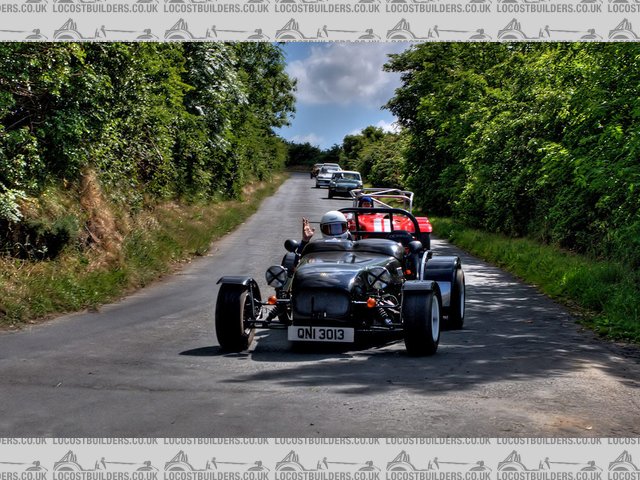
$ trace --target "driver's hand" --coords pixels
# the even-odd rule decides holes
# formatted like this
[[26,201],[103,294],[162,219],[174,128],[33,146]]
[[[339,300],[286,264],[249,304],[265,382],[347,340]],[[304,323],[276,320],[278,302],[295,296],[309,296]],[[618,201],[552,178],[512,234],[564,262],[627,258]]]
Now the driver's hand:
[[306,242],[307,242],[311,239],[315,232],[315,229],[311,227],[308,219],[303,217],[302,220],[303,221],[302,228],[302,240]]

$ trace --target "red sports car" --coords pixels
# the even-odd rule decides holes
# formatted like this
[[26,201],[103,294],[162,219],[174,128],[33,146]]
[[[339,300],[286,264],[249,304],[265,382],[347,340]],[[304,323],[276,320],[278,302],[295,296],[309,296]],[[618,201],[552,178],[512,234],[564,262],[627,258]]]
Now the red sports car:
[[[363,236],[368,232],[380,232],[405,231],[410,233],[415,239],[421,241],[425,249],[430,250],[430,235],[433,229],[428,217],[424,216],[418,217],[411,215],[413,200],[413,192],[396,189],[376,188],[368,188],[351,191],[354,199],[353,206],[359,207],[362,199],[367,197],[373,201],[373,207],[365,212],[359,212],[357,216],[358,226],[352,213],[348,218],[348,224],[350,231],[361,231]],[[389,208],[399,210],[392,215],[387,211],[381,210]],[[414,217],[418,225],[418,231],[413,221]],[[400,210],[405,210],[404,214]]]

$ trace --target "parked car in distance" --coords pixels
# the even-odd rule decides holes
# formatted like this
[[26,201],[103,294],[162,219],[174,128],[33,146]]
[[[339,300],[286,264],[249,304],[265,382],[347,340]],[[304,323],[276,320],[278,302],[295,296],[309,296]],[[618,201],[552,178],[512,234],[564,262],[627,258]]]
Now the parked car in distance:
[[328,198],[332,198],[334,196],[349,196],[351,191],[355,189],[361,189],[363,186],[362,178],[360,173],[356,171],[346,171],[338,171],[333,173],[329,186],[328,193]]
[[342,171],[341,167],[335,164],[330,165],[325,163],[320,169],[319,173],[316,177],[316,188],[324,187],[328,187],[330,183],[333,173],[337,171]]

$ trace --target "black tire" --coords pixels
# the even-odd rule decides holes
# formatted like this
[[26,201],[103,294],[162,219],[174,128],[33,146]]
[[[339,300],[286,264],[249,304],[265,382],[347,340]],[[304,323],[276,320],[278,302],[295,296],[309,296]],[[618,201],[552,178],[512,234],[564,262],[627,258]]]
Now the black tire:
[[333,198],[333,194],[331,190],[328,190],[328,198],[331,199]]
[[255,328],[247,326],[247,321],[257,315],[257,312],[251,312],[251,303],[249,293],[249,287],[244,285],[228,284],[222,284],[219,291],[216,304],[215,325],[218,342],[223,350],[231,352],[239,352],[248,348],[253,338]]
[[286,326],[290,326],[292,323],[292,313],[291,304],[289,303],[284,305],[283,306],[283,310],[282,312],[278,314],[278,318],[279,322]]
[[447,324],[448,328],[458,330],[463,328],[465,313],[465,280],[462,268],[456,268],[454,275],[454,280],[452,286],[451,298]]
[[423,246],[426,250],[430,250],[431,246],[430,233],[422,233],[420,236],[420,240]]
[[416,356],[423,356],[432,355],[436,353],[439,344],[442,315],[440,292],[434,284],[434,291],[416,292],[411,292],[403,298],[402,313],[403,320],[404,338],[406,349],[409,355]]
[[[291,310],[291,303],[281,304],[281,306],[275,307],[281,310],[278,314],[278,321],[287,327],[293,323],[293,314]],[[276,298],[286,298],[289,296],[282,293],[282,289],[276,289]],[[285,264],[284,260],[287,256],[292,254],[288,252],[282,260],[282,265],[284,268]],[[295,268],[294,266],[290,268]]]

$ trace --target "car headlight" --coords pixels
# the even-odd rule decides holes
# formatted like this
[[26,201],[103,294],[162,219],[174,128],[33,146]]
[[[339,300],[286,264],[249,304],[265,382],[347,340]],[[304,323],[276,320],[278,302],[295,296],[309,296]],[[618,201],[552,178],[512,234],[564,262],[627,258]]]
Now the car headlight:
[[286,282],[287,278],[287,270],[283,267],[279,265],[269,267],[265,274],[265,278],[268,284],[269,285],[275,288],[279,288],[283,287]]
[[383,267],[372,267],[367,273],[367,281],[370,287],[377,290],[381,290],[386,288],[391,280],[391,276],[387,269]]

